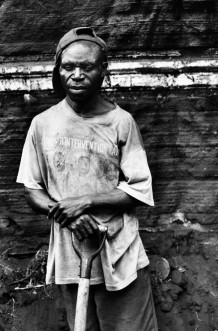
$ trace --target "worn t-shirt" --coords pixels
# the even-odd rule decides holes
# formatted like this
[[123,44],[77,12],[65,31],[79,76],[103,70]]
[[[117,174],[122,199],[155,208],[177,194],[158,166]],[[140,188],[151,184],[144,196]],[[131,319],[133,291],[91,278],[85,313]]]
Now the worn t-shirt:
[[[17,181],[32,189],[44,189],[54,200],[58,201],[67,197],[76,197],[88,194],[108,192],[116,188],[122,190],[131,196],[149,205],[154,206],[151,182],[151,176],[138,127],[130,114],[116,105],[114,109],[107,113],[91,117],[79,116],[71,107],[65,98],[64,100],[34,118],[28,132],[23,150]],[[91,276],[91,284],[98,284],[104,282],[108,290],[118,290],[123,288],[133,281],[137,276],[137,270],[146,266],[149,262],[138,232],[138,221],[134,210],[128,210],[123,213],[115,209],[99,208],[91,215],[97,222],[106,224],[108,228],[107,240],[100,256],[94,260]],[[46,279],[46,283],[66,284],[78,282],[80,262],[72,246],[72,235],[68,229],[62,228],[53,220],[51,224],[51,229]],[[96,247],[96,243],[89,240],[78,244],[83,252],[88,253]]]

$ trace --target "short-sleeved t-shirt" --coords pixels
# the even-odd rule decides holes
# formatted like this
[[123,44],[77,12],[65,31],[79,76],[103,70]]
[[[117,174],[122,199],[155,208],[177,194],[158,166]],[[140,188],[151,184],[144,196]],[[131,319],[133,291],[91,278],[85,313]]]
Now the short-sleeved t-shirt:
[[[154,206],[151,182],[151,176],[138,127],[130,114],[116,105],[114,109],[107,113],[91,117],[79,116],[71,107],[65,98],[64,100],[34,118],[28,132],[23,150],[17,181],[32,189],[44,189],[54,200],[58,201],[67,197],[77,197],[82,195],[108,192],[116,188],[122,190],[131,196],[149,205]],[[123,288],[133,281],[137,276],[137,270],[146,266],[149,262],[138,232],[138,221],[134,210],[128,210],[123,213],[114,209],[99,208],[92,215],[96,222],[105,223],[109,229],[105,245],[99,257],[94,262],[91,277],[91,284],[98,284],[104,282],[108,290],[118,290]],[[60,228],[59,224],[52,220],[47,269],[46,282],[61,284],[77,283],[79,272],[79,260],[72,246],[72,235],[69,230]],[[82,250],[89,251],[91,244],[84,243],[80,244]]]

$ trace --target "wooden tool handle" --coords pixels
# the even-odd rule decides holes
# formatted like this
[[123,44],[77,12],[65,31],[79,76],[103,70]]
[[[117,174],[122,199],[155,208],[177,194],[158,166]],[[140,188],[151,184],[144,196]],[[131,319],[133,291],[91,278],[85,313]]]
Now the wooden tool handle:
[[90,279],[91,272],[92,262],[101,251],[105,242],[107,233],[107,227],[103,225],[98,225],[99,230],[102,234],[101,235],[102,239],[99,248],[91,255],[88,258],[84,256],[77,246],[75,244],[73,236],[72,237],[72,244],[76,252],[79,257],[81,262],[80,269],[80,274],[78,290],[77,296],[76,311],[75,318],[74,331],[85,331],[86,327],[87,312],[88,304],[89,291]]
[[74,331],[85,331],[86,327],[87,312],[88,302],[89,292],[89,288],[90,280],[85,278],[80,278],[79,281],[78,292],[77,296],[76,311],[74,329]]
[[103,225],[97,224],[98,228],[101,233],[105,233],[107,231],[107,227]]

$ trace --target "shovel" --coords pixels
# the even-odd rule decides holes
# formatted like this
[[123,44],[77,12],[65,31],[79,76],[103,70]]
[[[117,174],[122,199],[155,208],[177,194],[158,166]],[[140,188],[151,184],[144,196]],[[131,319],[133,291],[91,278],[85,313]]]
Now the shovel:
[[[89,292],[92,263],[93,261],[101,251],[104,245],[107,233],[107,227],[103,225],[98,225],[99,230],[102,235],[101,242],[98,249],[88,257],[85,257],[76,245],[72,235],[72,244],[75,251],[80,259],[80,276],[79,280],[77,297],[76,308],[74,328],[74,331],[85,331],[86,327],[87,312],[88,304]],[[72,231],[70,227],[68,229]]]

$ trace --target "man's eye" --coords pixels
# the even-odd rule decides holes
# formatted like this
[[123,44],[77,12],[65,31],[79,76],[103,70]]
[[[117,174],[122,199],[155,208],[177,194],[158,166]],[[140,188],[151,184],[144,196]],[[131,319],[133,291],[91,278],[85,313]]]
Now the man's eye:
[[74,70],[74,67],[71,65],[63,65],[63,67],[62,65],[63,69],[67,70],[65,71],[70,71]]
[[[76,67],[76,66],[69,64],[70,65],[66,64],[63,64],[62,67],[64,70],[69,71],[74,71]],[[81,68],[79,69],[85,72],[89,72],[93,70],[93,66],[89,65],[86,65],[78,67]]]
[[88,65],[86,67],[85,65],[82,69],[85,71],[89,71],[93,70],[93,67]]

